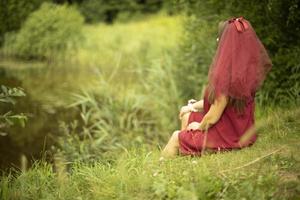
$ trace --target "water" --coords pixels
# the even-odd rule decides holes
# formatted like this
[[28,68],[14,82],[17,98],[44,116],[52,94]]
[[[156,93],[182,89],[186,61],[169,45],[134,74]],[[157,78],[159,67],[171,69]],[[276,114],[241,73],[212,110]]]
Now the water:
[[18,168],[18,169],[30,167],[34,160],[40,159],[44,157],[50,161],[52,156],[50,150],[52,145],[54,145],[59,134],[59,121],[66,121],[72,118],[76,113],[71,111],[66,112],[66,108],[62,107],[52,106],[49,109],[49,105],[45,106],[44,102],[34,99],[29,92],[36,88],[26,88],[24,82],[26,79],[22,80],[8,71],[8,67],[4,66],[0,64],[0,85],[5,85],[11,87],[23,87],[26,93],[26,97],[22,97],[17,100],[17,104],[13,106],[9,104],[0,103],[0,111],[2,114],[10,110],[11,110],[15,113],[24,113],[29,117],[25,127],[17,125],[11,127],[1,128],[1,132],[5,132],[0,137],[0,169],[5,171],[12,167]]

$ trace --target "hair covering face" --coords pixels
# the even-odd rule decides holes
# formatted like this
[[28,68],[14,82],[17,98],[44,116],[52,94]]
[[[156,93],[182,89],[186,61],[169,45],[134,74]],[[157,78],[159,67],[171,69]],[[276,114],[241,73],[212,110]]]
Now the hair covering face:
[[266,74],[270,71],[272,64],[265,48],[257,36],[250,23],[242,17],[231,19],[225,22],[224,29],[221,36],[217,50],[209,71],[209,85],[213,90],[216,97],[222,94],[237,99],[246,99],[254,95],[264,81]]

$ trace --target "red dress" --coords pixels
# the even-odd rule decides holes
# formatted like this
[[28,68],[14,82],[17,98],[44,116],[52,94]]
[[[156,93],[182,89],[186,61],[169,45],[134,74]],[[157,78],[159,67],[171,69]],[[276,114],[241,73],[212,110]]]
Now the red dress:
[[[243,147],[248,146],[252,144],[256,141],[256,134],[252,133],[246,142],[240,143],[241,138],[249,128],[253,127],[254,123],[254,116],[255,104],[254,97],[246,101],[246,105],[243,114],[239,113],[231,106],[227,105],[223,113],[218,122],[209,128],[207,133],[204,133],[204,131],[196,130],[190,131],[184,130],[179,133],[180,153],[186,155],[200,155],[203,150],[221,151],[235,149],[239,149]],[[209,111],[210,105],[207,99],[207,92],[204,96],[204,107],[203,112],[192,112],[189,117],[188,124],[192,122],[201,122],[204,115]]]

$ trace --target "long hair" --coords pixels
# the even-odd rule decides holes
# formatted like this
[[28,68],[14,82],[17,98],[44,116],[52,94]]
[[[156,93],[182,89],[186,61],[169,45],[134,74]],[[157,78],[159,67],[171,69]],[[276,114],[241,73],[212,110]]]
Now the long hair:
[[238,18],[234,18],[219,23],[219,42],[218,47],[209,71],[208,96],[208,100],[211,104],[221,94],[226,95],[229,100],[229,105],[233,106],[239,112],[243,112],[247,99],[255,96],[255,93],[261,85],[267,73],[268,73],[272,66],[271,61],[264,47],[260,41],[250,23],[242,17]]
[[[246,104],[246,100],[244,99],[237,99],[229,96],[228,99],[228,104],[229,106],[233,106],[236,111],[240,114],[241,114],[245,111],[244,110]],[[208,85],[207,90],[208,88],[208,102],[211,104],[213,104],[216,98],[215,92],[214,91],[211,85]]]

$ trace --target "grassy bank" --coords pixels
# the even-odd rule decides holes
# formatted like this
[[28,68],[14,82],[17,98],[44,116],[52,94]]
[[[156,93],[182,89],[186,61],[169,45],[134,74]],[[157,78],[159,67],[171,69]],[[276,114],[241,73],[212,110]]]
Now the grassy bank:
[[[13,165],[19,166],[20,155],[25,155],[29,161],[32,157],[38,159],[46,141],[49,149],[58,139],[58,135],[63,135],[60,131],[59,122],[64,121],[68,123],[74,120],[80,121],[74,135],[79,135],[82,128],[84,133],[88,130],[94,133],[90,128],[101,120],[101,126],[97,125],[99,140],[107,135],[121,140],[120,136],[134,138],[143,144],[144,127],[147,122],[150,128],[154,126],[152,121],[147,121],[150,111],[151,119],[159,120],[158,115],[167,109],[177,113],[178,103],[173,102],[174,97],[167,99],[162,108],[161,98],[167,97],[166,89],[175,93],[173,79],[166,78],[172,76],[171,72],[174,68],[170,55],[175,51],[180,39],[181,25],[181,17],[169,17],[160,15],[150,17],[146,20],[127,23],[116,23],[112,25],[98,24],[84,26],[84,39],[81,47],[75,54],[62,60],[54,60],[50,62],[17,60],[11,57],[1,57],[0,62],[1,84],[24,88],[27,96],[19,100],[17,104],[10,109],[16,112],[23,112],[30,116],[25,128],[13,127],[7,130],[8,134],[2,147],[1,153],[7,157],[13,157]],[[71,143],[66,145],[77,146],[80,151],[84,142],[79,139],[74,142],[73,137]],[[169,123],[167,118],[162,120],[167,130],[177,122]],[[93,117],[88,117],[90,112],[85,112],[80,109],[86,106],[93,111]],[[110,141],[105,147],[117,143],[109,137],[100,144]],[[3,159],[4,166],[11,166],[11,161]],[[80,104],[75,108],[67,107],[75,102]],[[88,124],[83,127],[81,123],[88,118]],[[71,148],[65,147],[72,151],[68,153],[78,155]],[[169,100],[172,100],[172,106],[168,108]],[[94,137],[95,144],[100,141]],[[83,153],[79,156],[89,157]],[[80,117],[87,115],[85,120]],[[3,112],[10,108],[5,107]],[[151,132],[147,137],[151,137]],[[91,146],[89,142],[86,146]]]
[[[259,139],[253,147],[239,151],[196,157],[180,157],[159,162],[159,145],[164,144],[171,131],[178,127],[178,107],[187,100],[182,98],[179,88],[184,89],[184,85],[179,85],[176,76],[176,65],[173,53],[180,42],[181,28],[181,18],[160,16],[126,24],[118,23],[111,25],[100,24],[84,27],[85,40],[76,55],[57,63],[43,64],[4,62],[7,73],[16,77],[20,80],[27,93],[35,100],[40,102],[45,108],[63,106],[68,108],[63,113],[67,113],[74,108],[79,114],[72,123],[61,125],[66,134],[60,135],[60,151],[51,164],[41,160],[27,171],[20,172],[14,171],[1,177],[0,188],[0,199],[244,199],[297,199],[300,194],[299,181],[300,157],[299,152],[300,110],[291,108],[287,110],[273,108],[267,109],[258,108],[256,113]],[[36,121],[29,121],[27,126],[32,126]],[[201,88],[200,84],[192,87]]]
[[299,176],[300,172],[299,137],[300,123],[299,125],[300,109],[285,111],[270,111],[259,120],[259,141],[252,147],[238,151],[209,155],[202,157],[179,157],[172,160],[159,161],[159,152],[155,148],[151,149],[138,148],[140,149],[125,150],[117,159],[98,162],[91,165],[76,163],[67,171],[63,162],[56,162],[56,168],[42,161],[36,163],[34,167],[27,172],[1,177],[1,199],[298,199],[300,194],[300,185]]

